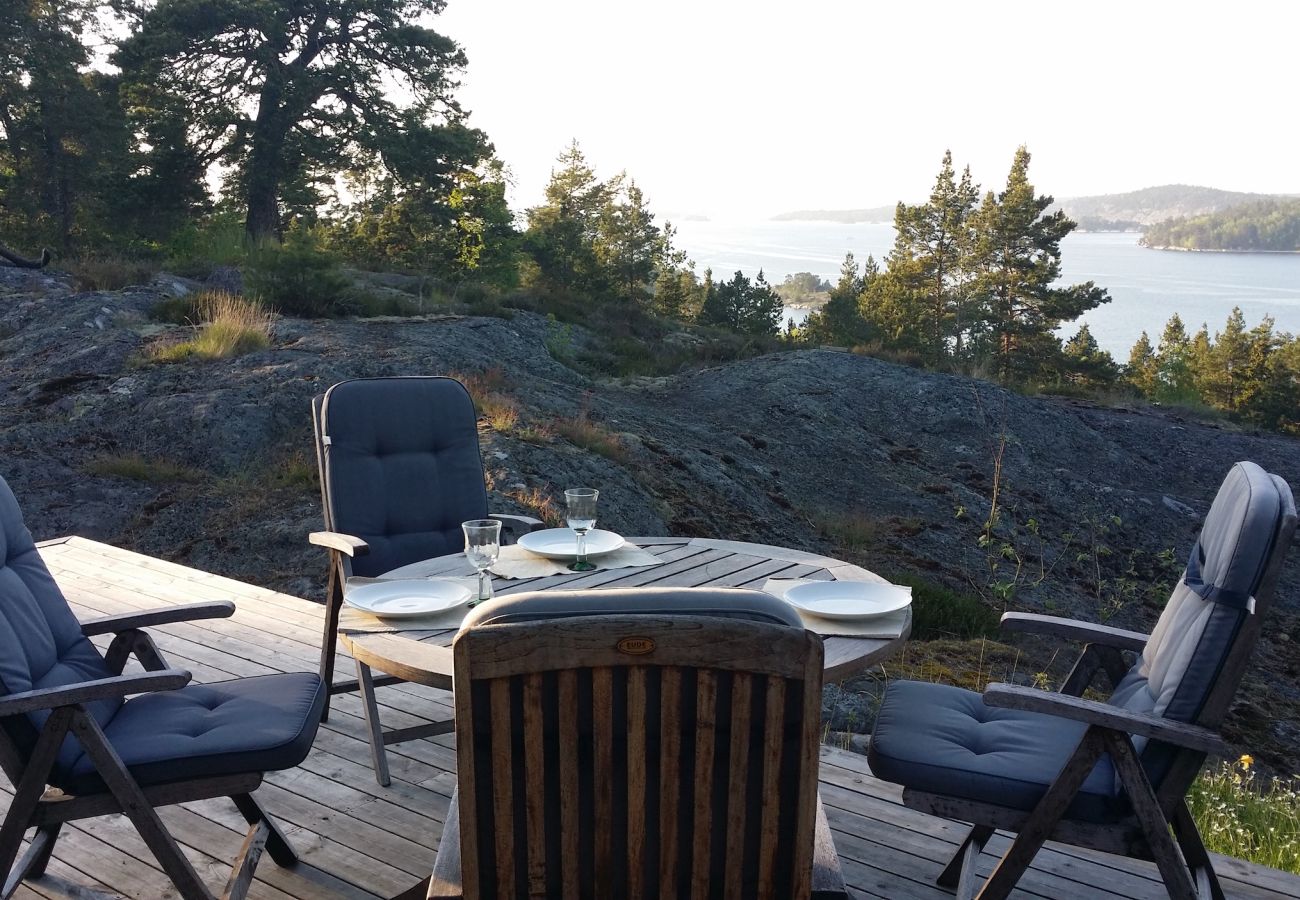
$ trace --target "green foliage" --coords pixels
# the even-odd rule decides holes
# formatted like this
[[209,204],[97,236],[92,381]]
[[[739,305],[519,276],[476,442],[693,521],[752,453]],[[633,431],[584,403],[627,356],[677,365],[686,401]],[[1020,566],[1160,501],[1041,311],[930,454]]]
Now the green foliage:
[[290,233],[283,244],[268,243],[251,253],[249,266],[245,273],[245,289],[282,314],[303,317],[336,316],[347,311],[345,304],[348,281],[339,271],[338,258],[318,247],[311,232],[299,230]]
[[830,283],[809,272],[801,272],[787,275],[782,283],[774,288],[777,294],[788,304],[804,302],[819,295],[828,293],[833,287]]
[[[472,168],[487,154],[486,136],[463,125],[464,114],[451,95],[465,56],[454,42],[418,23],[442,11],[442,0],[325,0],[311,5],[280,0],[227,0],[216,16],[207,0],[177,0],[145,6],[129,36],[120,42],[112,58],[130,89],[160,91],[192,110],[186,131],[194,146],[205,148],[208,162],[222,161],[234,167],[232,186],[242,199],[247,232],[260,241],[280,233],[283,211],[311,220],[322,200],[323,173],[365,167],[380,158],[388,175],[408,186],[416,182],[442,191],[455,174]],[[391,90],[400,80],[402,92]]]
[[1065,377],[1068,382],[1094,389],[1101,389],[1111,386],[1118,380],[1119,368],[1110,354],[1100,349],[1088,326],[1084,324],[1063,346],[1063,368]]
[[1147,227],[1140,242],[1149,247],[1202,250],[1300,252],[1300,198],[1276,198],[1238,205],[1212,213],[1169,220]]
[[911,639],[924,641],[951,638],[965,640],[994,637],[998,634],[999,615],[979,598],[965,593],[958,593],[911,574],[903,574],[890,577],[891,582],[910,586],[912,590],[912,611],[913,617]]
[[146,284],[158,271],[158,266],[151,261],[132,258],[116,254],[97,253],[82,255],[61,261],[60,265],[73,275],[78,290],[95,291],[115,291],[128,286]]
[[731,280],[717,285],[710,284],[697,320],[700,324],[721,327],[738,333],[756,335],[778,335],[783,308],[782,300],[769,286],[761,270],[752,283],[742,272],[737,271]]
[[1255,771],[1253,757],[1244,754],[1239,760],[1215,765],[1204,770],[1188,792],[1188,807],[1208,850],[1300,875],[1300,778],[1265,778]]

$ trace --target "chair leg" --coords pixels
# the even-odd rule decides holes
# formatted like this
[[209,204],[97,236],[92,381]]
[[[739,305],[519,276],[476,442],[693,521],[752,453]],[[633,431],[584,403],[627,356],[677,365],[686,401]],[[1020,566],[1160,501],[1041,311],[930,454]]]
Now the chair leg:
[[[14,787],[14,793],[0,830],[0,873],[4,873],[4,883],[0,888],[0,896],[7,898],[16,890],[35,860],[31,849],[20,865],[14,866],[25,832],[45,790],[46,779],[66,735],[75,722],[77,715],[70,706],[53,710],[42,728],[25,770]],[[41,839],[39,831],[34,843]]]
[[1184,799],[1180,800],[1174,811],[1173,825],[1175,835],[1184,857],[1197,882],[1198,894],[1203,897],[1207,895],[1213,900],[1225,900],[1225,896],[1201,837]]
[[981,825],[974,825],[936,881],[941,887],[956,888],[963,872],[973,867],[974,860],[982,851],[985,844],[994,831],[992,827]]
[[321,716],[322,723],[328,721],[330,708],[337,647],[337,631],[343,597],[343,581],[340,570],[341,565],[337,557],[339,551],[330,551],[331,560],[326,592],[325,616],[320,667],[320,677],[326,688],[326,694]]
[[1102,729],[1092,726],[1086,731],[1077,748],[1021,827],[1015,839],[977,895],[978,900],[1005,900],[1009,895],[1055,827],[1091,771],[1103,751]]
[[391,782],[387,763],[384,737],[380,721],[372,676],[370,667],[358,660],[356,665],[365,718],[369,733],[372,759],[377,782],[382,786],[388,787]]
[[230,797],[250,826],[258,826],[264,823],[268,829],[266,848],[274,861],[281,867],[291,867],[298,862],[297,854],[279,826],[250,794],[240,794]]
[[79,708],[73,718],[72,729],[107,786],[184,900],[214,900],[213,896],[170,834],[96,721]]

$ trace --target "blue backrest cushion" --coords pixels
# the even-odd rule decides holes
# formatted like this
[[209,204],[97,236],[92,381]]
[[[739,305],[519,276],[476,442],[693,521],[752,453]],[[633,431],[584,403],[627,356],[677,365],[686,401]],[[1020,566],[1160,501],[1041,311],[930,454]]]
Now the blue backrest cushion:
[[[7,695],[42,688],[62,686],[112,676],[95,646],[83,635],[78,622],[40,556],[10,487],[0,478],[0,691]],[[42,712],[0,720],[2,725],[21,753],[29,753],[49,712]],[[112,718],[122,701],[101,701],[88,706],[101,725]],[[70,736],[64,746],[64,753],[77,753],[75,739]]]
[[399,377],[351,380],[337,384],[325,393],[320,409],[324,493],[326,498],[328,528],[367,540],[370,552],[351,561],[353,575],[374,576],[415,561],[463,550],[462,522],[487,515],[487,501],[473,403],[465,387],[453,379],[442,377]]
[[[1194,549],[1195,560],[1175,588],[1141,656],[1114,692],[1111,704],[1186,722],[1198,722],[1206,701],[1249,615],[1256,614],[1244,600],[1254,597],[1274,549],[1285,506],[1282,491],[1290,489],[1254,463],[1242,462],[1233,466],[1215,498]],[[1158,783],[1172,757],[1168,747],[1154,744],[1144,750],[1143,759],[1154,782]]]

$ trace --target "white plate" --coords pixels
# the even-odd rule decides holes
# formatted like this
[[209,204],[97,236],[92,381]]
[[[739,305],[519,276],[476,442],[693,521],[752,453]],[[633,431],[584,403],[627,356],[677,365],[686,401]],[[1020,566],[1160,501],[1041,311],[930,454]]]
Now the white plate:
[[395,579],[354,586],[345,591],[344,600],[351,606],[384,618],[399,618],[421,616],[453,609],[462,605],[470,599],[472,591],[465,586],[446,581],[434,581],[423,579]]
[[799,609],[816,616],[831,619],[864,619],[884,615],[907,607],[911,602],[911,588],[884,583],[849,581],[821,581],[790,587],[784,595],[785,600]]
[[[571,559],[577,556],[576,534],[570,529],[564,528],[552,528],[529,533],[520,537],[517,544],[532,553],[550,559]],[[586,534],[586,553],[589,558],[611,553],[625,544],[624,538],[613,532],[593,528]]]

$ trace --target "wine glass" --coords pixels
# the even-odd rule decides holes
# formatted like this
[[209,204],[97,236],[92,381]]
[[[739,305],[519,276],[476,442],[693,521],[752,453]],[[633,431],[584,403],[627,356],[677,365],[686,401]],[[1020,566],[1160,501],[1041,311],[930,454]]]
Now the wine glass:
[[580,572],[595,570],[596,566],[586,560],[586,533],[596,525],[596,505],[599,494],[598,490],[590,488],[573,488],[565,491],[567,510],[566,523],[576,533],[577,555],[575,562],[567,566],[571,571]]
[[492,597],[491,582],[486,571],[499,559],[501,522],[493,519],[467,520],[462,525],[465,537],[465,556],[478,572],[478,597],[470,606]]

